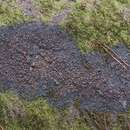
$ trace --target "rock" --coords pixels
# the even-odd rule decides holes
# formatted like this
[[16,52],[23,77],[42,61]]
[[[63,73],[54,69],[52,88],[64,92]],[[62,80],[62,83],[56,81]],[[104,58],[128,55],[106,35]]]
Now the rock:
[[[29,99],[33,99],[40,96],[43,96],[47,98],[49,102],[58,107],[62,107],[66,105],[71,105],[78,99],[80,105],[82,109],[88,109],[98,111],[120,111],[124,110],[125,102],[123,105],[119,105],[119,100],[121,97],[125,97],[126,101],[130,100],[130,84],[129,71],[125,71],[119,66],[117,67],[118,63],[109,56],[107,58],[102,54],[98,52],[83,55],[78,48],[77,49],[74,42],[67,33],[62,31],[58,26],[46,25],[39,23],[29,23],[13,27],[1,28],[0,31],[0,41],[2,41],[2,44],[0,44],[0,81],[1,85],[0,90],[12,90],[16,92],[24,98]],[[128,62],[130,58],[128,54],[128,49],[123,44],[119,44],[118,47],[112,49]],[[122,87],[125,92],[125,94],[121,92]],[[130,102],[127,103],[127,106],[130,106]],[[85,67],[87,63],[89,67]],[[113,90],[111,92],[108,90]]]

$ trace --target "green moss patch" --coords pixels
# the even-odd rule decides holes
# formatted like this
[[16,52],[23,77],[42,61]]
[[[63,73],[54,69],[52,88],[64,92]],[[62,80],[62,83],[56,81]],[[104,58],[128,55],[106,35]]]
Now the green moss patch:
[[69,3],[65,0],[36,0],[38,1],[34,1],[34,5],[37,6],[37,7],[40,11],[41,17],[39,18],[41,18],[43,22],[47,22],[51,21],[54,16],[64,9],[69,7],[71,8],[73,4],[74,3],[69,2]]
[[18,96],[11,92],[6,92],[4,93],[0,93],[0,127],[2,127],[7,130],[95,130],[93,129],[100,130],[109,129],[114,130],[118,130],[127,129],[129,126],[130,119],[130,115],[128,111],[128,113],[100,113],[96,112],[82,111],[78,108],[77,109],[77,105],[70,107],[62,109],[58,109],[51,106],[48,103],[45,99],[41,98],[31,101],[26,101],[19,98]]
[[95,48],[92,47],[94,46],[98,43],[105,44],[111,46],[112,46],[118,43],[125,43],[128,45],[130,45],[130,39],[129,35],[130,25],[129,18],[130,18],[126,12],[130,9],[130,1],[128,0],[124,1],[118,0],[109,0],[111,1],[105,0],[98,0],[100,1],[96,4],[92,4],[94,5],[90,7],[92,8],[88,8],[88,3],[87,3],[84,1],[76,3],[75,8],[71,14],[68,17],[66,21],[63,25],[63,26],[72,36],[77,42],[78,47],[84,52],[88,51],[87,52],[91,51]]
[[66,109],[62,110],[56,109],[48,104],[47,101],[42,98],[39,98],[33,101],[27,101],[19,99],[18,96],[17,96],[11,92],[8,92],[4,93],[0,93],[0,126],[7,130],[90,130],[86,125],[79,117],[75,118],[72,118],[70,113],[69,112],[69,108],[68,110]]
[[0,1],[0,26],[4,26],[11,25],[24,22],[25,21],[29,20],[29,18],[28,18],[25,16],[24,16],[22,12],[19,8],[15,0],[3,0],[5,1]]

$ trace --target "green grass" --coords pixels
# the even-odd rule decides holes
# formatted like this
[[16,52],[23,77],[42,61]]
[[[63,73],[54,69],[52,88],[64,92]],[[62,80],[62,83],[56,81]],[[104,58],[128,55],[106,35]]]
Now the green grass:
[[4,26],[13,25],[18,23],[22,23],[28,20],[29,20],[29,18],[23,15],[22,11],[20,10],[16,2],[16,0],[3,0],[5,1],[0,1],[0,26]]
[[98,0],[100,1],[97,5],[93,5],[93,7],[89,8],[87,7],[88,3],[82,0],[82,2],[80,1],[76,3],[75,8],[71,14],[69,15],[67,19],[62,26],[63,26],[65,30],[67,30],[76,41],[78,46],[82,51],[83,52],[88,52],[92,51],[97,43],[106,44],[110,46],[112,46],[120,42],[120,43],[124,43],[128,45],[130,45],[130,39],[129,34],[130,26],[130,22],[128,22],[129,18],[127,19],[124,18],[124,9],[130,9],[130,0],[123,1],[121,0]]

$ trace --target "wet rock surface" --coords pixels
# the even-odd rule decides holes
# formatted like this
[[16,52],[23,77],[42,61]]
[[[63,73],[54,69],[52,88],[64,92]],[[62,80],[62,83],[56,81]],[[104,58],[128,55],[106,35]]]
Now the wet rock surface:
[[[72,104],[77,103],[79,104],[81,108],[85,108],[89,110],[100,111],[126,111],[130,103],[130,70],[125,70],[115,61],[109,56],[96,52],[82,55],[79,50],[76,48],[75,44],[71,38],[57,26],[44,25],[39,23],[30,23],[22,25],[17,25],[16,27],[0,28],[0,82],[1,83],[0,90],[12,90],[16,92],[24,98],[29,99],[34,99],[35,97],[42,96],[47,98],[50,103],[56,106],[61,107]],[[130,63],[129,50],[123,44],[119,44],[112,49],[121,56],[125,60]]]

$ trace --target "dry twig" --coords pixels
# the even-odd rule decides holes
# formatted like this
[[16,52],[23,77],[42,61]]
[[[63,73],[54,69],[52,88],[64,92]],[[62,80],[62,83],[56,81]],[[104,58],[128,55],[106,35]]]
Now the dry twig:
[[125,69],[126,69],[127,71],[130,66],[126,61],[125,61],[117,54],[110,48],[106,45],[104,44],[98,43],[99,46],[104,49],[106,53],[107,53],[117,62]]

